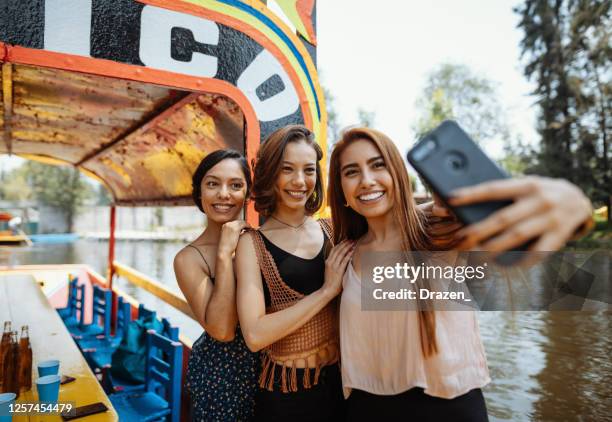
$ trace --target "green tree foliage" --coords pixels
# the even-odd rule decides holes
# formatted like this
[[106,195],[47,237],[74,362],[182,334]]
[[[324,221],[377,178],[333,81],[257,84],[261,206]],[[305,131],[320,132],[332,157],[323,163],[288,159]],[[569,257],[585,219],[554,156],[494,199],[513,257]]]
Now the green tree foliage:
[[530,171],[557,177],[564,177],[580,185],[596,204],[612,205],[612,176],[610,142],[612,127],[612,50],[611,42],[612,24],[610,0],[526,0],[514,10],[522,17],[519,26],[525,32],[521,43],[522,53],[525,60],[525,75],[536,83],[535,93],[540,111],[539,128],[541,143]]
[[476,74],[465,65],[459,64],[445,63],[433,69],[429,75],[422,93],[415,103],[419,112],[419,116],[413,128],[417,136],[421,136],[439,125],[443,120],[450,119],[456,120],[476,142],[493,139],[508,140],[509,132],[505,118],[505,114],[498,100],[496,85],[491,81]]
[[10,201],[19,202],[32,198],[32,190],[28,183],[26,173],[15,170],[7,172],[3,172],[0,176],[0,199]]
[[57,208],[64,214],[69,227],[69,231],[72,231],[75,217],[78,209],[86,199],[92,196],[92,188],[84,179],[77,169],[70,167],[46,165],[31,161],[28,161],[20,167],[12,171],[14,177],[11,177],[11,181],[17,180],[21,177],[27,180],[27,184],[31,190],[32,198],[45,205]]

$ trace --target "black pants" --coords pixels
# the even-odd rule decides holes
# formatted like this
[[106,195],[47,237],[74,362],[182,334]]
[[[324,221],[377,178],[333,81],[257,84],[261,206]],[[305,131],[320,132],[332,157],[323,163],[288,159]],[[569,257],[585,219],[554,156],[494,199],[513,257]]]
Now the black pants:
[[286,393],[281,392],[280,380],[276,379],[273,392],[260,388],[255,395],[255,421],[270,422],[280,421],[285,422],[329,422],[344,421],[346,417],[346,404],[342,394],[342,387],[339,366],[335,364],[321,368],[318,384],[308,389],[304,389],[301,382],[305,369],[297,369],[298,381],[298,391]]
[[373,394],[359,390],[352,390],[348,400],[347,418],[348,422],[367,421],[392,422],[396,421],[441,422],[486,422],[488,419],[485,401],[481,389],[474,389],[463,395],[452,399],[444,399],[427,395],[422,388],[414,388],[400,394],[386,396]]

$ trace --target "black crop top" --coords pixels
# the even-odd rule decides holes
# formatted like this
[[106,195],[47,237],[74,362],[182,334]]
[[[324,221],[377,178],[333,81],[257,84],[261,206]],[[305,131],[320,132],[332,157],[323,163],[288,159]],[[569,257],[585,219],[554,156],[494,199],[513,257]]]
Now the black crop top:
[[[294,290],[305,295],[312,293],[321,288],[324,282],[325,262],[325,251],[329,241],[324,232],[324,242],[319,253],[313,259],[307,259],[299,257],[287,252],[275,245],[260,232],[266,248],[270,253],[278,269],[280,275],[284,283]],[[262,273],[262,280],[265,298],[266,309],[271,305],[271,300],[269,290]]]

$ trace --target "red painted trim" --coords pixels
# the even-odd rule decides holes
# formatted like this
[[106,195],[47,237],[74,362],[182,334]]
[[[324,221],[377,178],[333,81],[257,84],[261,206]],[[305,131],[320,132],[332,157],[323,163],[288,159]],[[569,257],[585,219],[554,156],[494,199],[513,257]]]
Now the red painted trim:
[[249,150],[257,150],[259,145],[260,131],[259,123],[254,110],[247,98],[238,88],[227,82],[212,78],[203,78],[139,66],[115,62],[108,60],[77,56],[60,53],[8,45],[6,61],[18,64],[34,65],[97,75],[127,80],[132,80],[166,86],[179,89],[223,95],[236,102],[243,112],[247,125],[247,155]]
[[108,278],[107,283],[109,289],[112,289],[114,270],[113,261],[114,263],[115,247],[115,240],[116,218],[116,209],[115,205],[111,205],[110,210],[110,228],[109,241],[108,264]]
[[7,47],[4,42],[0,42],[0,62],[2,62],[4,61],[6,56],[7,56]]

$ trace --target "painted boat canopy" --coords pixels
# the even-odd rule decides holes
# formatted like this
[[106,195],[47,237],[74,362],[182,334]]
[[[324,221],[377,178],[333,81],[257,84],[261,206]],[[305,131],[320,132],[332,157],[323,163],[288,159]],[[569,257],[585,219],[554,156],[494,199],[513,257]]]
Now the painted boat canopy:
[[54,164],[72,165],[107,185],[118,205],[174,205],[191,203],[191,175],[199,162],[208,152],[220,148],[234,148],[253,158],[261,140],[277,128],[292,123],[304,124],[312,129],[325,150],[326,115],[324,101],[315,66],[314,0],[278,0],[278,4],[291,21],[286,23],[268,9],[264,2],[253,0],[178,0],[8,0],[9,6],[0,11],[0,59],[2,63],[0,107],[0,153],[9,153]]

